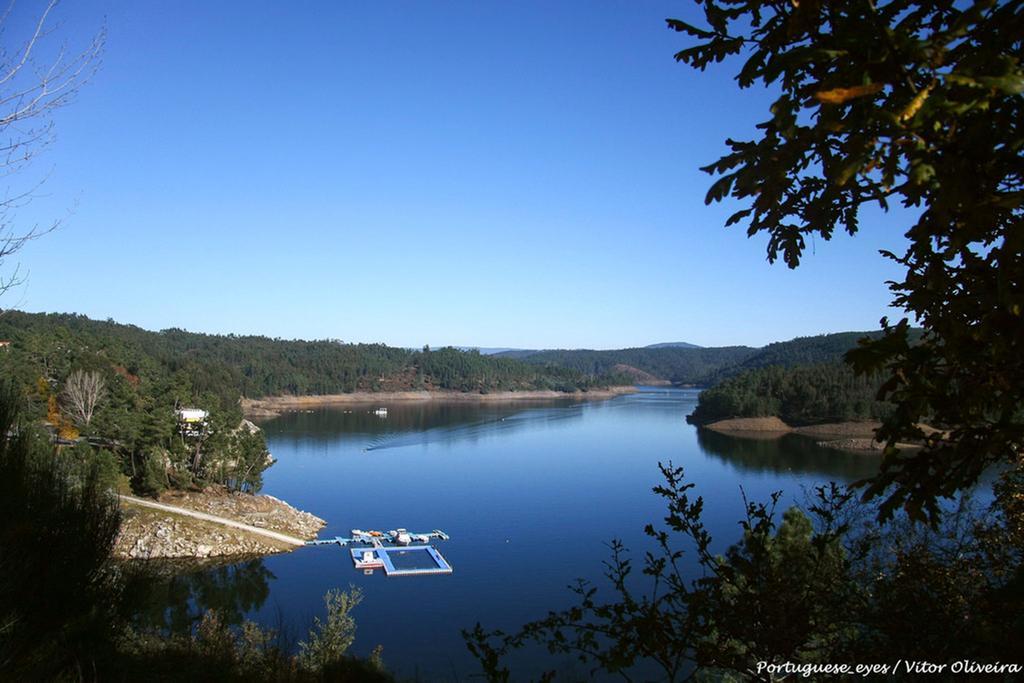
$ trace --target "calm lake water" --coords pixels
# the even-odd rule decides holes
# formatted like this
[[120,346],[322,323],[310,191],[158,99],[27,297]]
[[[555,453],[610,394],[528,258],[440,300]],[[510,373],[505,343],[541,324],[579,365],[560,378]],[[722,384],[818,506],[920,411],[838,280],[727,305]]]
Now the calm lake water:
[[[358,629],[354,653],[364,655],[381,643],[386,664],[401,677],[431,680],[467,680],[478,671],[459,634],[479,621],[488,629],[510,629],[574,602],[567,586],[580,576],[600,581],[609,539],[622,538],[639,565],[648,543],[642,527],[664,517],[664,505],[650,489],[661,482],[658,461],[683,465],[706,504],[705,520],[721,550],[736,540],[743,507],[740,486],[751,500],[766,499],[773,490],[784,490],[783,503],[802,502],[812,487],[829,480],[848,481],[868,476],[877,466],[877,457],[824,449],[797,435],[774,440],[747,440],[698,431],[683,419],[696,405],[697,390],[642,388],[638,393],[595,403],[434,404],[389,404],[386,419],[371,414],[375,405],[287,414],[263,425],[277,464],[266,473],[264,491],[329,521],[321,536],[348,535],[349,529],[444,529],[452,540],[435,544],[454,567],[452,576],[386,577],[379,571],[368,577],[353,569],[348,551],[334,546],[302,548],[292,553],[176,577],[153,605],[154,615],[171,603],[160,619],[183,628],[205,608],[217,608],[235,622],[247,617],[300,638],[322,608],[322,595],[331,588],[361,587],[366,599],[354,612]],[[517,673],[529,674],[538,656],[527,652],[517,664]],[[545,663],[582,676],[585,672],[570,662],[554,662],[544,653]]]

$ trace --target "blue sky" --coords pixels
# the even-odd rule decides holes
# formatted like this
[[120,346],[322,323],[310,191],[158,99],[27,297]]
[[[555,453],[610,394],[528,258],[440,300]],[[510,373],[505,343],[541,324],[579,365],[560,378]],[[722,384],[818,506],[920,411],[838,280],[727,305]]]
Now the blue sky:
[[900,275],[876,250],[901,248],[903,215],[866,213],[862,233],[818,243],[797,271],[766,263],[764,237],[747,239],[742,228],[723,228],[730,206],[702,204],[711,179],[697,168],[721,156],[726,136],[744,137],[768,114],[769,92],[737,90],[729,66],[696,73],[671,58],[686,39],[664,27],[665,17],[698,18],[691,2],[393,2],[385,3],[155,2],[98,1],[60,5],[56,37],[83,43],[105,22],[108,36],[102,68],[56,120],[57,140],[31,171],[50,176],[40,195],[17,215],[23,225],[69,215],[60,230],[27,246],[16,258],[30,279],[0,302],[26,310],[74,312],[155,328],[180,327],[196,331],[423,345],[609,348],[681,340],[703,345],[760,344],[801,335],[876,327],[891,298],[884,282]]

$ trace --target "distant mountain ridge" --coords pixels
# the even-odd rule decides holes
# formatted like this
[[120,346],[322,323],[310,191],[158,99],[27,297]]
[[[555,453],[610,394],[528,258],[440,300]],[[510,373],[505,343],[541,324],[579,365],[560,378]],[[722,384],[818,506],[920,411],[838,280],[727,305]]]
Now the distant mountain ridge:
[[647,381],[671,382],[677,384],[703,384],[724,368],[738,363],[758,351],[754,348],[742,346],[711,348],[667,346],[658,348],[643,347],[613,350],[578,349],[574,350],[547,350],[530,353],[510,352],[496,355],[522,360],[527,363],[566,368],[591,376],[600,376],[616,374],[624,367],[628,367],[631,375],[645,377]]
[[711,386],[748,371],[775,366],[790,367],[841,362],[846,352],[855,347],[859,339],[879,337],[881,331],[852,331],[803,337],[772,343],[760,348],[742,346],[724,347],[701,347],[685,342],[654,343],[645,347],[610,350],[564,349],[538,351],[519,349],[497,352],[495,356],[519,359],[529,363],[559,366],[592,376],[623,373],[647,382],[657,381],[706,386]]
[[688,348],[693,349],[704,348],[704,347],[686,342],[679,341],[677,342],[668,342],[652,344],[645,346],[644,348],[652,349],[665,348]]
[[774,342],[763,347],[753,354],[734,366],[725,367],[711,380],[714,383],[750,370],[773,366],[788,367],[840,362],[847,351],[856,347],[858,340],[866,337],[875,338],[881,335],[881,331],[853,331],[794,338],[787,341]]

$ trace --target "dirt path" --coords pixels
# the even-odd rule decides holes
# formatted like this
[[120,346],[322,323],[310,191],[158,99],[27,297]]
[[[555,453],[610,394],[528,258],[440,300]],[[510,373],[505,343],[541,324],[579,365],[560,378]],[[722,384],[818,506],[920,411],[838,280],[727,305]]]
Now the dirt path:
[[124,502],[131,504],[195,518],[235,528],[254,534],[274,539],[278,541],[297,546],[305,546],[305,541],[295,537],[249,525],[230,519],[188,509],[124,495],[119,495],[120,499]]

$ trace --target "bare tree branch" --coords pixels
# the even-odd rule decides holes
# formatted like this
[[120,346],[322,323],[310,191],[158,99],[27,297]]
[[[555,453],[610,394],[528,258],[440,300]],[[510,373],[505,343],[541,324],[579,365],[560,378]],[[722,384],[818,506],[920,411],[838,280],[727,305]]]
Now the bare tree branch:
[[105,382],[99,372],[94,371],[88,372],[76,370],[68,377],[61,395],[62,405],[64,409],[79,426],[87,427],[91,421],[96,407],[106,394]]
[[[8,35],[15,27],[12,18],[15,3],[11,1],[0,15],[0,112],[0,178],[9,178],[25,171],[32,161],[52,143],[54,135],[53,112],[69,103],[82,86],[96,71],[105,42],[105,30],[101,29],[82,51],[70,52],[67,44],[52,45],[51,15],[60,0],[49,0],[22,39]],[[28,184],[29,190],[12,191],[9,186],[0,191],[0,295],[24,281],[17,267],[5,276],[2,270],[6,259],[20,250],[30,241],[51,232],[61,225],[60,219],[41,225],[19,225],[16,211],[31,201],[46,178],[42,179]],[[9,38],[17,48],[7,47]]]

